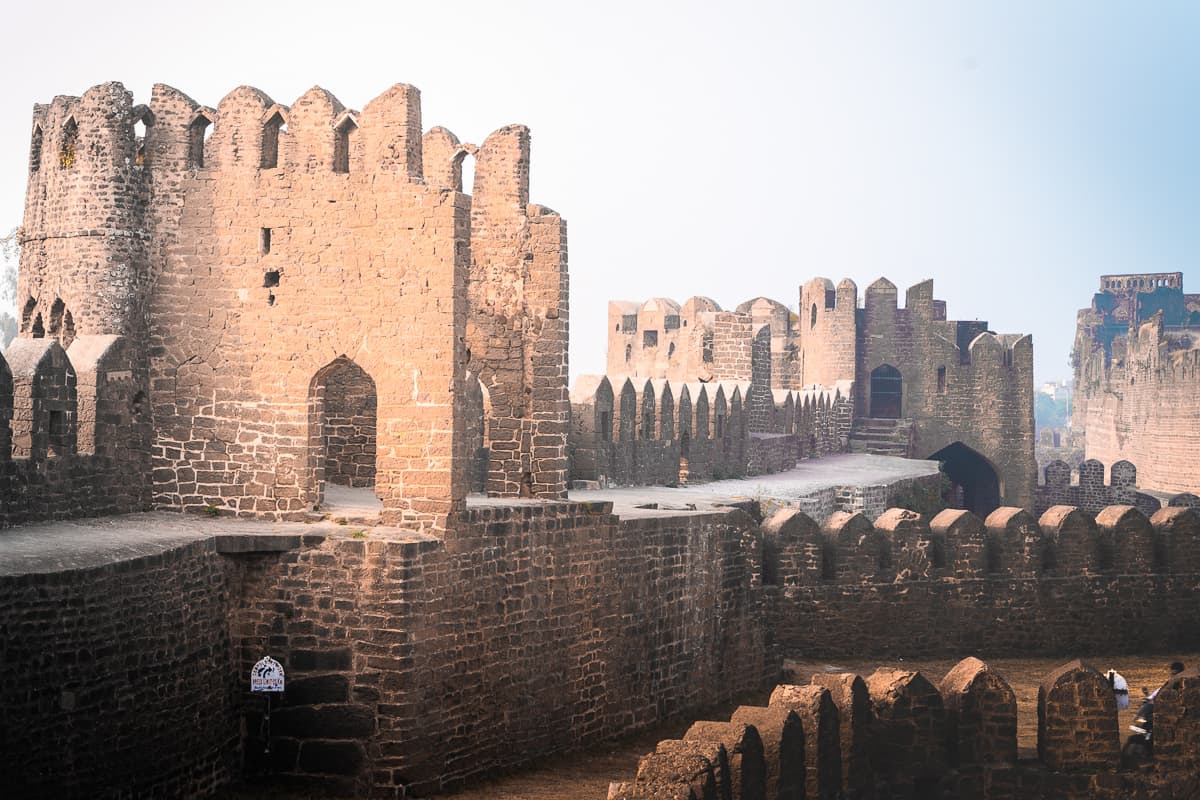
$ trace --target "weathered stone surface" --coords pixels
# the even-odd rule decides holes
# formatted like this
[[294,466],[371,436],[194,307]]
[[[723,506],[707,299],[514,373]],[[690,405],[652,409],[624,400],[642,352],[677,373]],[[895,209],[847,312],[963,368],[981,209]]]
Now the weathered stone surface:
[[1049,675],[1040,685],[1038,695],[1038,751],[1040,759],[1052,770],[1099,770],[1115,768],[1118,761],[1120,745],[1114,694],[1103,675],[1082,661],[1076,660],[1064,665]]
[[765,707],[739,706],[731,717],[730,722],[752,726],[757,730],[762,741],[766,771],[765,795],[768,800],[798,800],[805,795],[805,741],[803,724],[799,716],[791,709],[779,707],[773,708]]

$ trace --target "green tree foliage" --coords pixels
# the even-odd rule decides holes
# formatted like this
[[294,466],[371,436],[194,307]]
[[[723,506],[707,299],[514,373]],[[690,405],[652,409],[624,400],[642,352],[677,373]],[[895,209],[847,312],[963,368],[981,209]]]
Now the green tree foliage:
[[1038,429],[1045,428],[1064,427],[1067,423],[1068,413],[1067,399],[1057,400],[1041,392],[1037,392],[1035,402],[1035,424]]

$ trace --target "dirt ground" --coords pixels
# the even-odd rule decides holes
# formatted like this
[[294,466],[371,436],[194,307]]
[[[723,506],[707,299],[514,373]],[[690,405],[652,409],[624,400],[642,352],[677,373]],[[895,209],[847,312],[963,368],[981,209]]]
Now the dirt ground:
[[[767,703],[768,691],[685,719],[672,721],[635,737],[544,760],[536,766],[476,782],[459,792],[442,796],[456,800],[605,800],[610,781],[628,780],[636,772],[638,757],[652,750],[659,739],[679,738],[695,719],[727,719],[737,705]],[[1036,758],[1037,699],[1038,685],[1051,671],[1072,659],[1060,658],[1015,658],[983,659],[1013,686],[1018,705],[1018,745],[1020,758]],[[1200,654],[1167,654],[1127,656],[1083,655],[1083,660],[1102,672],[1113,667],[1126,678],[1130,687],[1131,707],[1118,713],[1122,742],[1139,706],[1143,687],[1152,691],[1168,679],[1168,664],[1177,659],[1188,665],[1200,662]],[[864,659],[829,661],[788,661],[785,666],[791,682],[807,684],[814,673],[851,671],[866,676],[879,667],[918,670],[936,684],[957,663],[957,659],[896,660]],[[228,793],[229,800],[307,800],[311,795],[280,793],[235,792]]]

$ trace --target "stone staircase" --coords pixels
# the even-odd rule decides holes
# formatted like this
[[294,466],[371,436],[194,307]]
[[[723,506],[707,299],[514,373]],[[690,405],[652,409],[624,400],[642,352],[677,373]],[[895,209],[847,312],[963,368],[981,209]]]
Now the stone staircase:
[[888,419],[864,418],[855,421],[849,441],[850,452],[909,457],[913,423],[911,419]]

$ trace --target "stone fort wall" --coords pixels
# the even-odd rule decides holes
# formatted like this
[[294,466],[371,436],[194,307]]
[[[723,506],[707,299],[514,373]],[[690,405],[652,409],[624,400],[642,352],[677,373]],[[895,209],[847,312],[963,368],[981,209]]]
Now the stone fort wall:
[[[325,468],[324,397],[347,361],[374,383],[377,419],[373,464],[356,465],[357,481],[372,473],[387,521],[445,531],[448,517],[461,511],[472,477],[467,442],[469,394],[481,389],[489,394],[487,488],[495,495],[563,498],[567,479],[567,286],[564,223],[554,212],[528,202],[529,132],[521,126],[505,126],[479,145],[463,144],[442,127],[422,135],[419,92],[399,83],[357,112],[317,86],[288,107],[249,87],[240,87],[209,109],[168,86],[157,85],[149,105],[137,105],[120,84],[110,83],[35,107],[19,289],[22,340],[56,338],[67,348],[76,336],[123,336],[129,344],[133,378],[154,437],[133,469],[151,483],[155,507],[296,520],[321,502]],[[461,166],[464,158],[476,158],[474,195],[462,193]]]
[[1200,295],[1184,295],[1181,272],[1127,276],[1104,276],[1090,308],[1079,311],[1073,360],[1075,371],[1072,429],[1082,437],[1086,457],[1110,467],[1123,460],[1137,466],[1142,488],[1161,493],[1200,492],[1200,483],[1195,466],[1200,444]]
[[207,797],[239,773],[239,721],[234,700],[242,684],[230,668],[231,644],[228,615],[231,592],[211,539],[179,546],[166,552],[82,569],[13,575],[11,564],[0,577],[0,617],[4,634],[4,657],[0,661],[0,703],[4,710],[4,725],[0,727],[0,763],[5,773],[5,795],[22,798],[120,796],[153,797]]
[[[836,285],[822,277],[801,285],[798,315],[774,299],[756,298],[725,312],[709,298],[693,297],[681,305],[668,298],[653,298],[641,304],[617,300],[609,303],[607,376],[615,388],[628,378],[637,385],[649,379],[667,379],[675,386],[697,382],[748,382],[765,396],[776,390],[797,391],[852,383],[854,428],[857,432],[867,420],[900,418],[905,424],[904,452],[912,457],[954,460],[944,450],[955,445],[972,456],[973,468],[994,473],[1001,504],[1034,508],[1037,473],[1034,449],[1032,338],[1028,336],[992,333],[986,321],[948,321],[945,302],[934,298],[932,280],[909,287],[901,307],[896,286],[882,277],[866,288],[860,308],[857,285],[847,279]],[[894,373],[896,395],[889,403],[876,396],[876,373]],[[751,431],[768,427],[756,417],[755,403],[746,396]],[[757,408],[770,408],[764,399]]]
[[[98,785],[204,787],[224,780],[230,759],[314,790],[387,796],[455,787],[470,777],[633,731],[765,685],[789,651],[824,657],[869,653],[937,655],[967,651],[1063,653],[1102,646],[1109,652],[1196,646],[1200,608],[1191,587],[1200,575],[1200,515],[1186,507],[1162,509],[1149,520],[1131,507],[1111,507],[1094,519],[1073,508],[1055,507],[1039,520],[1010,507],[981,520],[964,511],[946,511],[931,520],[894,508],[872,524],[861,514],[837,514],[820,524],[792,509],[781,509],[760,525],[744,512],[613,516],[608,504],[510,504],[470,507],[462,535],[446,540],[400,531],[305,528],[285,550],[224,533],[208,544],[98,570],[0,577],[3,619],[35,638],[10,645],[6,705],[19,710],[22,737],[1,751],[7,771],[47,758],[38,744],[83,720],[104,716],[115,735],[81,740],[72,757],[89,769],[34,778],[78,794]],[[244,693],[249,666],[267,652],[285,664],[289,688],[270,715],[271,755],[264,755],[262,698]],[[167,730],[184,737],[182,755],[167,744],[149,752],[141,738]],[[64,619],[66,634],[51,634],[47,619]],[[202,704],[206,726],[196,727],[193,710]],[[134,742],[143,745],[140,760],[125,754]]]
[[1016,695],[1003,677],[977,658],[965,658],[940,679],[910,670],[881,668],[870,674],[828,673],[813,675],[810,685],[776,685],[766,706],[739,706],[727,721],[698,721],[679,739],[661,741],[639,761],[636,774],[609,786],[612,800],[725,797],[737,800],[801,797],[883,800],[934,797],[971,798],[975,800],[1074,800],[1142,797],[1185,798],[1194,793],[1200,730],[1189,710],[1200,700],[1200,670],[1193,668],[1170,679],[1155,698],[1155,753],[1153,767],[1123,763],[1114,692],[1103,674],[1081,660],[1070,661],[1048,675],[1038,688],[1038,757],[1018,759]]
[[65,351],[57,338],[17,338],[0,360],[0,528],[26,521],[145,510],[150,505],[150,493],[146,478],[149,468],[150,427],[147,397],[140,387],[146,379],[125,337],[110,335],[76,336]]
[[572,424],[570,435],[572,480],[597,482],[602,485],[674,485],[780,472],[794,467],[800,460],[846,451],[853,411],[851,386],[847,382],[828,389],[814,388],[804,391],[772,390],[766,381],[690,383],[674,384],[666,379],[620,379],[617,392],[607,376],[580,376],[571,392]]

